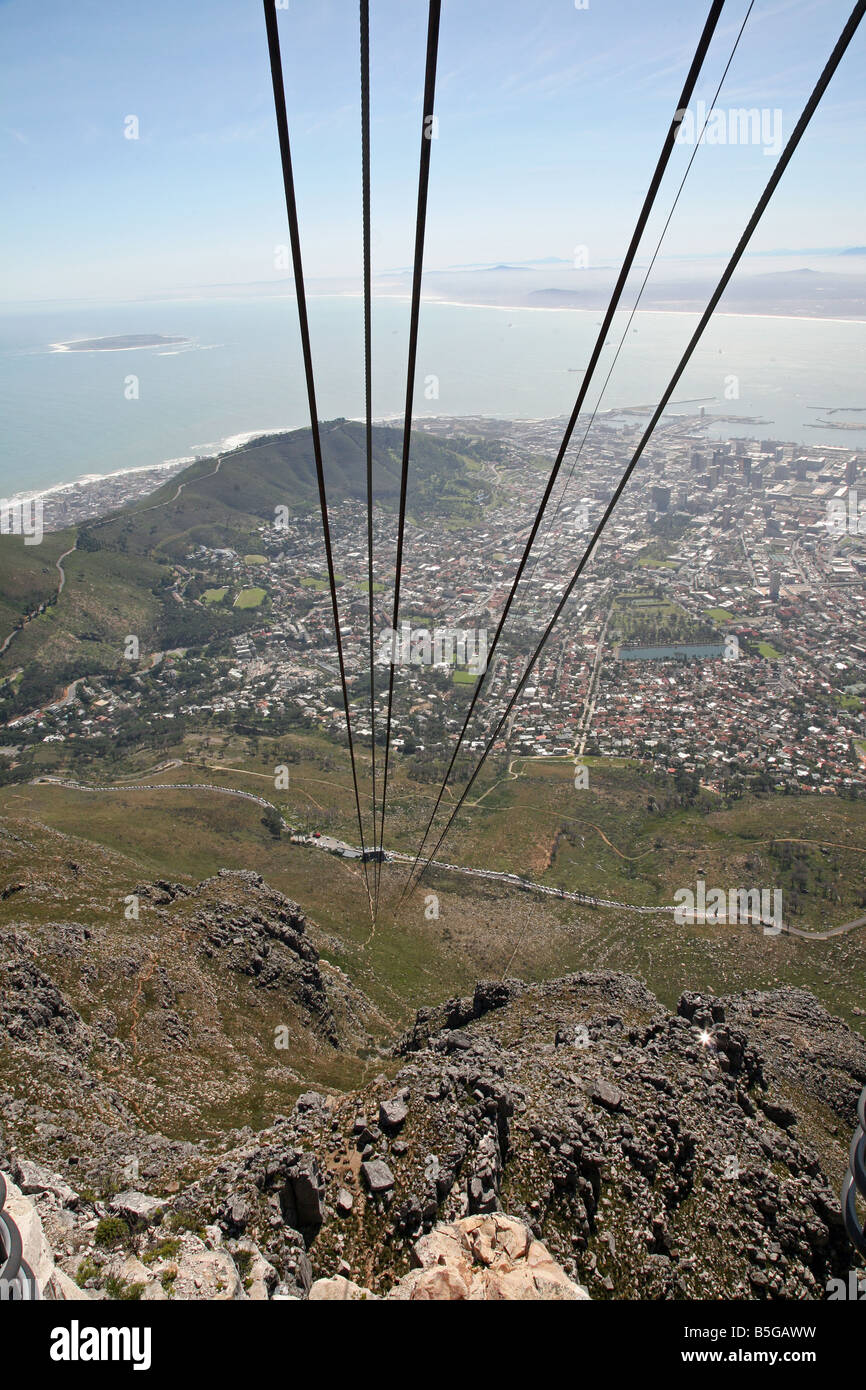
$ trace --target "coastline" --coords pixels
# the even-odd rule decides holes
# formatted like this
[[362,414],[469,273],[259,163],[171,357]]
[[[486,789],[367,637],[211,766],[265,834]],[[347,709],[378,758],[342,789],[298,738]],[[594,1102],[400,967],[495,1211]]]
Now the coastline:
[[[14,502],[39,498],[50,513],[49,529],[58,529],[64,522],[54,519],[62,514],[78,520],[119,504],[125,490],[133,501],[147,490],[154,490],[177,473],[199,460],[213,459],[223,452],[237,448],[265,435],[303,427],[306,421],[296,418],[275,428],[246,430],[199,444],[182,435],[171,442],[182,451],[149,463],[137,462],[131,466],[111,467],[117,456],[97,460],[110,466],[107,472],[81,473],[71,478],[33,487],[17,486],[10,496]],[[843,427],[844,411],[842,406],[825,408],[834,410],[833,420],[800,419],[797,437],[804,447],[813,449],[823,443],[828,447],[862,448],[861,438],[866,437],[866,420],[855,419]],[[435,313],[436,306],[469,310],[472,314],[488,309],[499,315],[540,314],[575,315],[585,323],[598,320],[600,309],[569,304],[534,305],[481,303],[426,294],[421,302]],[[862,341],[860,330],[866,326],[866,319],[822,317],[810,314],[745,313],[716,311],[718,318],[771,325],[776,321],[809,324],[826,324],[833,329],[846,324],[855,327],[855,347]],[[698,309],[648,308],[641,310],[651,338],[657,318],[682,318],[694,323]],[[309,298],[326,301],[350,300],[361,304],[361,295],[352,289],[335,293],[315,294]],[[397,285],[376,298],[383,304],[409,304],[409,297]],[[438,418],[442,408],[424,411],[424,400],[418,400],[414,418],[419,424]],[[598,413],[603,417],[634,413],[637,407],[627,404],[607,407]],[[85,337],[48,344],[48,352],[69,354],[72,342],[87,342]],[[167,348],[161,343],[148,345],[158,353],[188,351],[194,340],[187,338],[186,343]],[[383,423],[400,423],[402,410],[376,417]],[[141,344],[103,349],[107,353],[135,351]],[[480,417],[491,419],[505,418],[503,411],[480,411]],[[842,352],[847,353],[852,340],[841,335]],[[82,354],[91,359],[99,353],[89,347]],[[759,413],[769,417],[774,412],[765,406]],[[66,370],[59,368],[61,380],[66,381]],[[86,462],[85,449],[78,452],[82,462]],[[569,367],[569,372],[579,373],[581,368]],[[531,418],[518,411],[516,418]],[[682,403],[675,401],[670,404],[676,408]],[[689,401],[681,405],[688,411]],[[18,480],[9,479],[10,486]]]
[[[154,463],[113,470],[104,474],[84,474],[73,480],[38,489],[16,491],[7,501],[41,501],[44,509],[44,528],[46,532],[61,530],[145,497],[195,462],[207,463],[267,436],[285,434],[304,426],[283,425],[238,432],[200,446],[195,452]],[[651,406],[610,407],[599,414],[604,417],[637,415],[649,410]],[[403,412],[375,416],[373,424],[392,427],[402,422]],[[412,418],[418,422],[440,419],[439,414],[416,411]],[[495,411],[468,418],[495,420],[508,418]],[[844,450],[853,447],[841,441],[823,446],[829,449]],[[698,402],[691,400],[670,403],[685,408]],[[565,415],[537,417],[541,419],[565,419]],[[357,423],[363,423],[363,417],[346,416]],[[526,424],[531,417],[516,417]],[[704,403],[711,398],[696,398]]]
[[[600,314],[604,312],[605,304],[592,307],[566,304],[562,305],[534,305],[489,303],[448,299],[422,293],[421,304],[504,312]],[[857,325],[866,327],[866,319],[851,316],[835,317],[814,314],[762,313],[716,310],[713,318],[726,318]],[[648,307],[640,307],[639,313],[678,317],[699,318],[703,307],[691,309],[673,309]],[[346,291],[332,294],[307,294],[308,301],[333,299],[340,300],[363,300],[360,292]],[[411,303],[411,295],[402,293],[374,293],[374,307],[377,300]],[[630,313],[630,306],[622,306],[616,313]],[[273,297],[295,300],[294,293]]]
[[72,480],[55,484],[39,489],[19,490],[9,496],[11,501],[43,500],[59,494],[101,485],[123,477],[162,472],[170,473],[179,471],[199,461],[206,461],[243,446],[258,438],[287,432],[293,427],[282,426],[269,429],[258,429],[227,436],[221,441],[204,445],[193,454],[168,459],[155,463],[117,469],[107,473],[83,474]]
[[245,431],[227,436],[221,441],[207,444],[195,453],[162,461],[158,463],[114,470],[105,474],[85,474],[74,480],[35,490],[15,492],[7,501],[41,501],[44,511],[44,531],[49,532],[62,530],[144,497],[157,490],[162,484],[197,462],[206,463],[241,448],[259,438],[290,432],[291,426]]

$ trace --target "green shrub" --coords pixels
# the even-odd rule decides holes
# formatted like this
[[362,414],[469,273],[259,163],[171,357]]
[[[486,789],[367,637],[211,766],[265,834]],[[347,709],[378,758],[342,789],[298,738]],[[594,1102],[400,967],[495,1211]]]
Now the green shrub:
[[141,1299],[145,1287],[144,1283],[128,1283],[120,1277],[110,1276],[106,1280],[104,1286],[109,1298],[120,1301],[137,1301]]
[[180,1250],[181,1242],[179,1238],[167,1237],[157,1245],[146,1252],[142,1257],[143,1263],[151,1264],[159,1260],[166,1260],[174,1258]]
[[169,1227],[175,1231],[189,1231],[203,1239],[205,1235],[205,1229],[197,1214],[189,1210],[178,1210],[169,1213]]
[[94,1236],[95,1243],[103,1248],[107,1248],[128,1242],[130,1235],[130,1228],[122,1218],[115,1216],[101,1218],[97,1226]]
[[90,1257],[86,1257],[80,1262],[75,1275],[75,1282],[79,1288],[84,1288],[89,1279],[99,1279],[100,1269]]

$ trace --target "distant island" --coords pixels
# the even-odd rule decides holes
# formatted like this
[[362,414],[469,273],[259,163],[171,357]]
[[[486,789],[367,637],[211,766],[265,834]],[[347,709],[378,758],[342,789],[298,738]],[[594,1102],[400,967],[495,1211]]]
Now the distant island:
[[183,336],[169,336],[158,334],[128,334],[130,335],[107,336],[62,343],[51,344],[56,351],[119,351],[143,348],[184,345],[191,341]]

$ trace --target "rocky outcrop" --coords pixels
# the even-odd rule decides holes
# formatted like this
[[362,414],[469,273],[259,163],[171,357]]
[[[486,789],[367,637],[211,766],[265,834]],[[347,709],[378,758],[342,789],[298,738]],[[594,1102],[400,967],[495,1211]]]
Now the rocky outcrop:
[[[97,896],[98,876],[65,870],[95,896],[86,902],[88,924],[53,916],[0,929],[0,1044],[4,1053],[0,1116],[18,1153],[56,1168],[74,1159],[76,1184],[99,1194],[140,1182],[126,1170],[134,1159],[143,1183],[174,1179],[185,1183],[201,1166],[199,1155],[237,1146],[231,1118],[256,1113],[264,1122],[280,1111],[302,1078],[363,1069],[357,1054],[373,1046],[372,1027],[385,1031],[373,1005],[338,966],[323,958],[299,905],[267,885],[258,873],[224,871],[198,884],[128,882],[114,899]],[[45,893],[39,909],[52,913],[73,907],[41,880],[11,898],[17,913]]]
[[[157,1179],[100,1203],[78,1191],[71,1168],[29,1174],[58,1263],[95,1298],[142,1284],[141,1297],[469,1299],[607,1298],[822,1299],[831,1278],[847,1277],[854,1257],[843,1230],[838,1196],[857,1097],[866,1078],[866,1042],[801,991],[787,989],[723,998],[691,991],[669,1012],[635,979],[608,972],[587,972],[532,986],[513,981],[479,986],[471,998],[423,1012],[379,1075],[361,1090],[338,1095],[309,1090],[266,1130],[235,1134],[225,1152],[197,1156],[198,1177],[168,1191]],[[124,1229],[100,1224],[113,1216]]]
[[44,1041],[58,1044],[67,1050],[81,1052],[91,1041],[89,1031],[83,1024],[81,1017],[65,998],[52,979],[36,964],[24,935],[14,932],[3,932],[0,936],[0,977],[3,981],[0,996],[0,1038],[6,1037],[10,1044],[38,1045]]
[[45,1233],[39,1211],[33,1200],[20,1189],[9,1176],[4,1175],[6,1184],[5,1212],[17,1228],[22,1241],[22,1259],[33,1274],[41,1299],[60,1301],[85,1299],[89,1296],[80,1290],[64,1271],[56,1264],[54,1254]]
[[497,1213],[489,1216],[471,1216],[451,1224],[439,1223],[415,1244],[412,1255],[420,1267],[404,1276],[388,1294],[388,1298],[409,1301],[473,1300],[512,1301],[589,1300],[588,1292],[569,1278],[544,1246],[524,1223],[504,1214]]
[[[472,1216],[450,1224],[442,1222],[415,1243],[411,1256],[418,1267],[401,1278],[385,1296],[392,1301],[489,1301],[589,1300],[588,1292],[571,1280],[524,1223],[500,1213],[488,1216]],[[341,1275],[315,1281],[308,1296],[312,1301],[358,1301],[377,1298],[375,1294]]]
[[[216,902],[198,908],[185,919],[199,950],[210,960],[217,956],[225,967],[249,978],[257,989],[282,991],[309,1014],[325,1039],[335,1048],[339,1043],[338,1029],[330,1005],[326,986],[319,965],[319,952],[306,935],[306,920],[298,904],[267,886],[261,876],[252,872],[222,870],[216,877],[202,882],[191,896],[195,899],[216,897]],[[256,892],[259,903],[254,906],[240,902],[229,912],[221,901],[221,892],[227,884],[248,886]]]

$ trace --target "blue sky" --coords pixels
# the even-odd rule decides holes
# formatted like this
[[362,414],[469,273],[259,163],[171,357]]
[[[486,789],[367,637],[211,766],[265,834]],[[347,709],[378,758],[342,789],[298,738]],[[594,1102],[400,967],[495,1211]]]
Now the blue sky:
[[[287,237],[262,12],[259,0],[150,0],[130,5],[102,0],[0,0],[0,156],[4,191],[2,299],[126,298],[200,286],[274,279],[273,248]],[[584,11],[568,0],[444,0],[437,109],[441,127],[433,151],[427,263],[430,267],[572,256],[575,245],[586,245],[593,265],[610,262],[624,249],[707,10],[698,0],[592,0]],[[308,275],[354,277],[359,268],[358,16],[355,0],[291,0],[279,19]],[[858,34],[755,242],[755,249],[842,247],[866,242],[864,129],[866,125],[866,24]],[[426,0],[372,0],[372,46],[375,270],[381,272],[410,262],[426,23]],[[851,8],[847,0],[757,0],[719,105],[780,108],[786,137]],[[760,146],[704,146],[698,155],[666,249],[672,255],[710,255],[731,247],[773,165]],[[710,100],[748,1],[729,0],[697,94]],[[672,196],[690,149],[679,149],[663,204]],[[140,139],[124,139],[124,119],[138,116]]]

